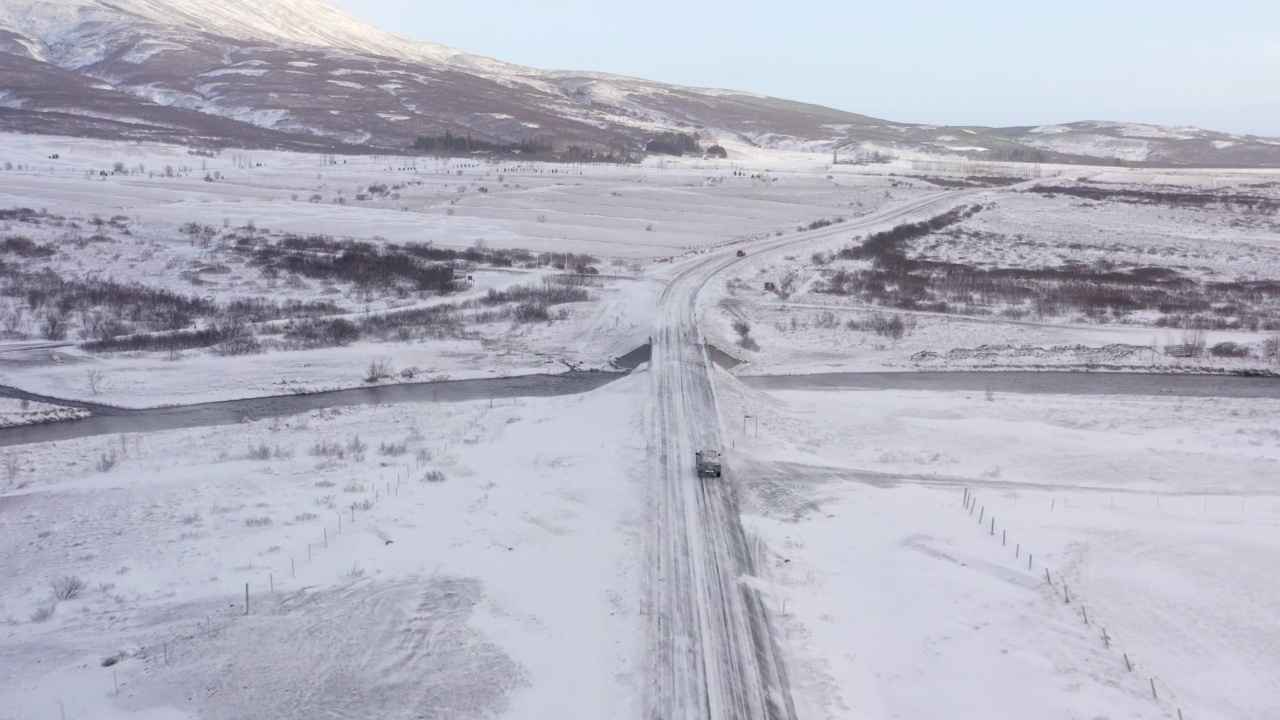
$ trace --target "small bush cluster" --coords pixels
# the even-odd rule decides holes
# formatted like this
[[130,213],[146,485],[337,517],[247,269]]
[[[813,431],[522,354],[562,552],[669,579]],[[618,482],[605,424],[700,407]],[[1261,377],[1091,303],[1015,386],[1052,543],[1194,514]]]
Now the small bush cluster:
[[384,456],[395,457],[406,455],[408,451],[408,447],[407,443],[390,443],[384,442],[379,444],[379,453]]
[[73,599],[79,596],[88,586],[86,582],[77,576],[72,576],[68,575],[57,578],[51,582],[51,588],[55,598],[61,601]]

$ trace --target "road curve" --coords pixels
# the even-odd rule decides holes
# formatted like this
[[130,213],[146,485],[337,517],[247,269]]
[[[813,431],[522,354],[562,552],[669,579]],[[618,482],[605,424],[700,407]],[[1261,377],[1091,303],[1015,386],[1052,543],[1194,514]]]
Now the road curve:
[[[654,504],[648,549],[647,578],[651,676],[644,708],[648,720],[794,720],[796,714],[781,653],[762,596],[742,579],[755,575],[754,559],[740,521],[736,491],[729,466],[723,478],[698,479],[694,471],[694,454],[698,448],[723,449],[721,426],[711,380],[712,368],[697,325],[697,295],[710,279],[736,261],[734,247],[697,260],[675,278],[662,294],[652,353],[649,445],[654,476]],[[820,239],[890,226],[906,217],[970,193],[955,191],[926,196],[844,224],[745,246],[754,254]]]

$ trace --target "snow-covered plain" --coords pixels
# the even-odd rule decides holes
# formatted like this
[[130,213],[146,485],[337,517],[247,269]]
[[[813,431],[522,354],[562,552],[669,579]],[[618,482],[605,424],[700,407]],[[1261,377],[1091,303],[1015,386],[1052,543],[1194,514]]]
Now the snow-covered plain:
[[[721,372],[718,382],[722,412],[734,437],[731,464],[744,486],[744,522],[760,539],[772,574],[767,588],[793,653],[793,688],[803,717],[1096,718],[1206,718],[1275,717],[1279,692],[1272,670],[1280,661],[1274,617],[1265,604],[1275,589],[1269,571],[1280,559],[1280,496],[1273,481],[1280,458],[1280,427],[1275,420],[1276,401],[1202,398],[996,395],[930,392],[753,392]],[[963,506],[966,488],[977,499],[972,514]]]
[[[705,329],[712,343],[750,362],[738,371],[754,375],[849,371],[978,369],[1116,369],[1170,372],[1276,372],[1278,359],[1266,344],[1276,333],[1275,309],[1265,295],[1243,310],[1264,318],[1257,326],[1210,328],[1199,337],[1207,348],[1227,341],[1251,348],[1248,357],[1179,357],[1165,354],[1165,348],[1186,343],[1196,333],[1152,311],[1093,316],[1080,312],[1043,316],[1032,304],[1015,304],[1002,297],[979,302],[978,311],[894,308],[823,290],[835,273],[865,269],[870,262],[831,260],[829,254],[859,244],[866,235],[848,233],[778,257],[746,258],[703,296]],[[976,190],[957,203],[984,208],[960,224],[956,234],[938,233],[914,242],[913,254],[930,260],[982,268],[1064,268],[1068,263],[1097,268],[1156,268],[1201,283],[1268,282],[1280,273],[1280,219],[1274,209],[1090,201],[1030,192]],[[1276,175],[1143,175],[1115,171],[1092,187],[1149,190],[1160,193],[1217,192],[1280,201]],[[875,321],[898,318],[904,325],[897,335],[874,329]],[[757,348],[744,347],[736,323],[746,323]],[[1242,308],[1224,306],[1213,311],[1227,321]],[[793,289],[788,296],[765,289],[768,282]]]
[[[146,718],[334,717],[637,718],[649,687],[646,531],[655,508],[649,373],[644,370],[583,396],[339,409],[231,426],[6,447],[0,493],[0,718]],[[719,370],[714,382],[733,485],[759,576],[743,578],[766,598],[798,718],[1177,718],[1278,718],[1280,655],[1268,569],[1280,560],[1280,494],[1273,488],[1280,438],[1273,400],[910,392],[754,392]],[[478,321],[457,337],[393,341],[364,338],[343,347],[222,356],[210,351],[87,353],[79,335],[49,342],[22,298],[1,298],[10,318],[0,356],[0,383],[56,397],[139,408],[358,386],[375,357],[423,381],[599,368],[653,336],[663,289],[689,263],[710,252],[748,251],[699,295],[699,324],[709,342],[749,361],[733,373],[784,374],[845,370],[1122,367],[1133,370],[1271,370],[1266,331],[1210,330],[1207,341],[1247,344],[1254,357],[1176,360],[1161,351],[1185,337],[1145,316],[1126,322],[886,310],[818,292],[814,256],[858,241],[852,231],[757,255],[751,241],[783,238],[818,220],[852,219],[939,191],[928,175],[897,166],[826,166],[825,157],[731,146],[733,161],[651,160],[636,166],[569,166],[385,157],[335,158],[263,152],[194,156],[179,148],[4,135],[0,209],[41,208],[64,224],[5,222],[0,239],[21,234],[58,252],[15,261],[79,278],[104,277],[227,301],[261,297],[333,301],[345,319],[474,300],[552,276],[550,268],[476,268],[475,286],[456,295],[396,297],[306,279],[268,278],[233,252],[231,237],[319,233],[368,241],[591,254],[600,273],[586,287],[590,299],[557,306],[552,322]],[[989,236],[929,247],[935,257],[993,265],[1107,261],[1157,263],[1197,278],[1276,277],[1275,218],[1243,218],[1198,209],[1088,203],[991,188],[969,191],[954,202],[989,206],[970,222]],[[1130,171],[1043,167],[1044,174],[1128,187],[1232,188],[1274,181],[1267,173]],[[879,315],[903,315],[906,331],[898,339],[863,329]],[[86,583],[76,597],[56,601],[54,583],[71,576]],[[796,290],[785,299],[762,288],[790,274]],[[758,349],[742,348],[735,321],[747,322]],[[190,222],[214,230],[207,244],[180,229]]]
[[[0,717],[18,719],[65,715],[69,718],[416,717],[636,717],[640,685],[640,596],[645,456],[641,403],[648,383],[641,374],[586,397],[340,409],[279,420],[200,430],[79,440],[17,449],[25,487],[0,497],[0,542],[5,583],[0,624]],[[49,583],[70,575],[87,584],[79,596],[58,602]]]

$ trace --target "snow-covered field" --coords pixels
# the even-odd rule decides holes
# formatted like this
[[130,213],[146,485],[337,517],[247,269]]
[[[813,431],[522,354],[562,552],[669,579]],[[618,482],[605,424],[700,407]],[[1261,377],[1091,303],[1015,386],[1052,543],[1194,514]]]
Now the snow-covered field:
[[[704,325],[712,343],[749,362],[740,373],[774,374],[895,369],[1077,369],[1086,367],[1174,372],[1203,371],[1276,371],[1277,302],[1280,265],[1280,192],[1273,176],[1203,177],[1204,187],[1195,186],[1196,177],[1153,177],[1144,182],[1118,175],[1084,187],[1102,192],[1149,192],[1168,199],[1157,202],[1094,200],[1035,192],[973,190],[960,203],[977,211],[959,224],[909,242],[908,257],[947,267],[949,282],[974,285],[969,295],[940,282],[915,304],[882,302],[895,291],[860,286],[855,274],[872,268],[872,261],[840,259],[835,254],[860,244],[866,235],[848,233],[783,255],[744,259],[703,296]],[[1121,302],[1074,306],[1065,274],[1079,283],[1119,282]],[[1196,203],[1196,193],[1259,199],[1259,206]],[[1197,357],[1183,357],[1164,350],[1192,342],[1204,346]],[[1243,357],[1206,351],[1224,342],[1246,347]],[[1202,309],[1183,308],[1187,296],[1210,299]],[[999,276],[1011,270],[1041,273],[1046,279]],[[1126,308],[1124,297],[1149,297],[1166,292],[1168,300],[1141,300]],[[1147,283],[1127,279],[1126,272],[1161,278]],[[957,267],[972,271],[953,281]],[[1176,289],[1196,285],[1196,292]]]
[[[746,361],[733,374],[791,374],[856,370],[1043,369],[1274,372],[1280,343],[1271,288],[1280,266],[1275,212],[1213,206],[1101,201],[988,186],[937,198],[939,173],[911,173],[909,164],[827,166],[827,155],[730,146],[731,161],[668,159],[621,167],[227,151],[210,158],[180,148],[3,135],[0,211],[36,210],[0,216],[0,384],[52,397],[137,408],[424,380],[478,378],[599,368],[656,336],[687,355],[666,288],[698,259],[731,267],[686,292],[707,341]],[[0,497],[0,718],[240,718],[245,717],[636,718],[657,690],[655,644],[679,659],[710,657],[707,678],[749,678],[720,647],[654,643],[665,617],[695,625],[732,614],[646,606],[653,597],[735,597],[732,586],[665,588],[650,533],[661,517],[654,447],[685,448],[693,437],[665,438],[645,369],[588,394],[560,398],[343,408],[228,426],[6,447]],[[786,674],[799,720],[886,718],[1280,718],[1280,629],[1267,603],[1277,590],[1280,436],[1275,400],[896,391],[752,391],[719,369],[714,380],[733,486],[685,494],[678,466],[664,475],[671,497],[691,499],[676,536],[718,537],[705,507],[741,512],[753,576],[738,579],[761,593]],[[925,221],[948,208],[981,205],[983,210],[910,246],[913,259],[977,268],[1156,268],[1178,286],[1255,282],[1255,295],[1199,313],[1217,325],[1198,333],[1181,310],[1078,312],[991,296],[950,307],[890,307],[867,295],[824,292],[837,273],[868,269],[870,260],[832,255],[863,240],[853,220],[892,208],[895,223]],[[461,264],[474,281],[455,292],[317,277],[256,262],[249,251],[313,234],[368,243],[374,254],[413,242],[457,250],[528,250],[522,262]],[[1044,168],[1045,182],[1130,191],[1278,194],[1275,173]],[[224,342],[182,349],[106,350],[82,347],[101,336],[154,338],[173,327],[216,329],[239,301],[277,303],[243,328],[258,343],[239,355]],[[195,316],[76,305],[97,291],[57,294],[62,284],[108,281],[192,298]],[[362,334],[326,348],[297,339],[310,317],[358,326]],[[2,400],[0,425],[82,415],[84,411]],[[810,241],[761,253],[762,241],[785,243],[803,227]],[[563,299],[523,302],[519,293],[565,290]],[[1205,347],[1197,358],[1166,352],[1191,340]],[[1245,357],[1213,356],[1221,342],[1246,349]],[[338,256],[342,247],[311,244],[304,253]],[[687,580],[712,576],[687,557]],[[717,573],[741,566],[709,552]],[[700,627],[700,639],[734,635]]]
[[[1280,697],[1273,671],[1280,662],[1274,615],[1266,606],[1276,587],[1270,570],[1280,559],[1280,494],[1274,481],[1280,450],[1275,401],[1153,397],[1032,396],[915,392],[782,392],[760,395],[718,372],[721,408],[734,437],[731,463],[744,485],[744,522],[767,549],[768,591],[790,644],[801,717],[1119,718],[1206,718],[1275,718]],[[964,508],[966,488],[976,500],[972,513]]]
[[[525,717],[636,717],[640,685],[640,597],[645,455],[641,404],[648,382],[641,374],[586,397],[346,409],[223,428],[80,440],[18,448],[25,488],[0,496],[0,541],[4,578],[0,632],[0,717],[104,718]],[[76,596],[58,601],[51,584],[69,576],[84,582]]]

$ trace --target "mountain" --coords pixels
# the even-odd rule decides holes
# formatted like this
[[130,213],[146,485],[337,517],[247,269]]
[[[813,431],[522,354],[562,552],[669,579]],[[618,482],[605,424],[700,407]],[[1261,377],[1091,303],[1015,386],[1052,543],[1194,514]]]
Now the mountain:
[[952,127],[895,123],[839,110],[741,92],[686,87],[598,73],[538,70],[469,54],[452,48],[410,40],[371,26],[320,0],[5,0],[0,9],[0,130],[235,146],[344,151],[409,148],[416,138],[449,132],[495,143],[539,139],[598,150],[639,152],[658,131],[700,132],[707,140],[733,139],[759,146],[849,152],[883,151],[1012,160],[1256,166],[1280,164],[1280,139],[1102,122],[1023,128]]

